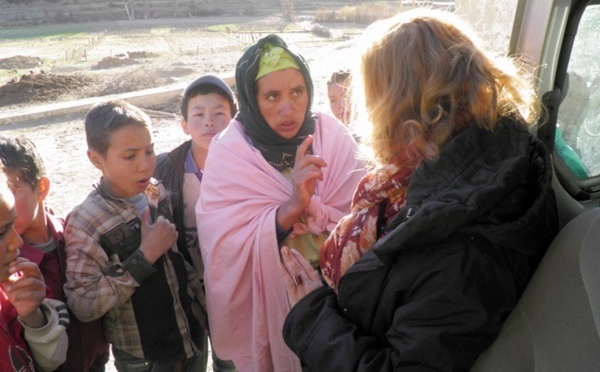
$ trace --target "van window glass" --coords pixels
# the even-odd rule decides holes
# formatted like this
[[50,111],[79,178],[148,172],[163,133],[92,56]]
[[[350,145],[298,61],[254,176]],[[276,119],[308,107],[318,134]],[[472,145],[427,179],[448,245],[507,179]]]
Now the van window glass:
[[570,168],[575,176],[582,178],[592,177],[600,174],[600,57],[600,5],[593,5],[586,8],[580,23],[569,61],[567,79],[563,91],[561,104],[558,111],[558,124],[555,145],[556,151]]

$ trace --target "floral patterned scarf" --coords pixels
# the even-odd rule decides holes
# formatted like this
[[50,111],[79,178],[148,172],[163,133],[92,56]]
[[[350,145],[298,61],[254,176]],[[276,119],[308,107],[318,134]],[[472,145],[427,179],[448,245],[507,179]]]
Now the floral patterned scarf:
[[333,231],[320,249],[319,260],[323,276],[328,285],[337,292],[339,280],[352,265],[370,249],[381,236],[384,229],[401,207],[405,205],[407,186],[414,169],[390,164],[376,168],[363,177],[359,183],[353,198],[350,214],[341,219]]

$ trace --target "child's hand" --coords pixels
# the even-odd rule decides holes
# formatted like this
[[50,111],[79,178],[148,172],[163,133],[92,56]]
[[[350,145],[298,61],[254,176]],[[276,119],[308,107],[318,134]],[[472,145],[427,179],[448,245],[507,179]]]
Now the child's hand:
[[30,327],[34,328],[38,328],[47,323],[39,307],[42,302],[46,297],[46,286],[43,277],[39,268],[36,264],[24,258],[20,257],[10,263],[9,270],[12,275],[2,284],[10,302],[11,302],[24,323]]
[[162,254],[163,254],[176,243],[178,234],[174,225],[162,216],[159,216],[153,224],[150,224],[150,212],[148,208],[142,213],[141,240],[140,249],[149,263],[154,264]]

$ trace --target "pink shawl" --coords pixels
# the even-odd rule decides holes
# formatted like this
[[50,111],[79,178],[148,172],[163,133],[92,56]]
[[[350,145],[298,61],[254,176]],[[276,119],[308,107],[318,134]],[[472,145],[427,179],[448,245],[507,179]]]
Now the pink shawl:
[[[205,268],[205,287],[212,343],[220,359],[232,359],[240,371],[280,372],[301,371],[300,361],[285,344],[282,337],[283,324],[289,309],[286,293],[278,269],[280,259],[275,227],[275,216],[277,208],[291,197],[291,183],[278,171],[266,162],[259,151],[248,142],[241,123],[234,120],[211,144],[204,172],[200,198],[196,210],[201,251]],[[308,211],[311,215],[308,231],[332,231],[339,219],[350,212],[350,203],[356,186],[365,173],[364,163],[355,158],[357,145],[344,126],[328,115],[319,114],[315,126],[313,153],[320,155],[327,163],[324,173],[324,180],[318,183]]]

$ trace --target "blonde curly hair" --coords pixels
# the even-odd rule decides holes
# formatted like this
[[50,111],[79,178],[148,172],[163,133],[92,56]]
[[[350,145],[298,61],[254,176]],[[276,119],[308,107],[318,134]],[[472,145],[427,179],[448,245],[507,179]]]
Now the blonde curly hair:
[[517,68],[517,60],[493,57],[482,49],[473,31],[456,16],[448,12],[422,9],[403,12],[389,19],[377,22],[365,31],[360,63],[354,74],[353,96],[357,107],[364,108],[363,118],[371,123],[371,132],[365,142],[369,144],[373,152],[371,161],[382,164],[399,163],[415,166],[424,160],[436,159],[445,143],[457,132],[473,122],[484,129],[493,130],[501,117],[512,116],[532,126],[537,120],[540,110],[539,101],[535,93],[531,77],[522,69]]

